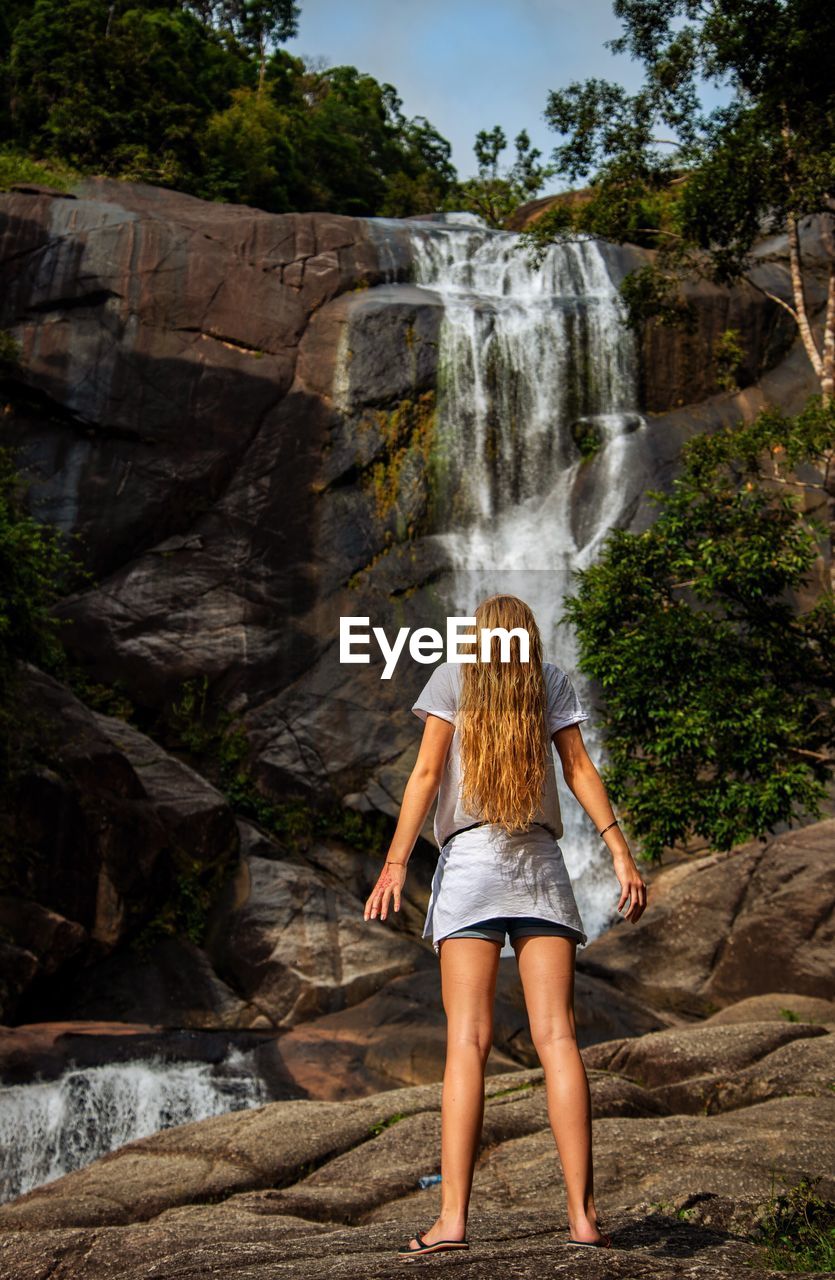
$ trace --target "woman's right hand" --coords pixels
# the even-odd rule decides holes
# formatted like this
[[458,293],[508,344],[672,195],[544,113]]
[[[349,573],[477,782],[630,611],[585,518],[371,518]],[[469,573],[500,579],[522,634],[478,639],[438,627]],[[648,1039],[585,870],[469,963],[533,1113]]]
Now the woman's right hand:
[[401,892],[405,882],[407,872],[406,865],[398,862],[385,862],[377,881],[366,902],[364,910],[364,920],[375,919],[379,910],[381,921],[386,919],[390,902],[393,898],[394,912],[400,911]]
[[619,914],[628,900],[630,905],[621,918],[628,919],[635,924],[647,906],[647,887],[630,852],[626,850],[615,854],[613,858],[615,873],[622,889],[617,906]]

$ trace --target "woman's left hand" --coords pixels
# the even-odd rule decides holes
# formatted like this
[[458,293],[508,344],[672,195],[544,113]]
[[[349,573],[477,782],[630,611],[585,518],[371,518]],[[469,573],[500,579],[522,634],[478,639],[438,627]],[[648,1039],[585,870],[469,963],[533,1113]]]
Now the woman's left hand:
[[389,905],[393,897],[395,911],[399,911],[400,907],[401,891],[406,878],[407,869],[404,864],[387,862],[384,866],[376,883],[365,905],[364,914],[364,920],[376,918],[379,910],[381,920],[386,919]]

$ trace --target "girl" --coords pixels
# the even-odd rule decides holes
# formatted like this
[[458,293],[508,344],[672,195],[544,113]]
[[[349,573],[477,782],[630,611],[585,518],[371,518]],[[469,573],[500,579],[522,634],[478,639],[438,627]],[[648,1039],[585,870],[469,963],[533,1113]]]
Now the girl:
[[610,1247],[612,1238],[599,1230],[593,1192],[590,1090],[577,1044],[573,1001],[575,950],[587,941],[558,840],[563,834],[551,745],[555,744],[567,784],[606,842],[621,889],[617,909],[634,924],[646,908],[646,887],[619,827],[602,781],[585,748],[578,722],[588,719],[565,672],[543,659],[539,630],[528,604],[513,595],[499,594],[482,601],[475,611],[477,636],[483,628],[527,629],[530,661],[521,663],[518,636],[510,637],[510,661],[501,662],[498,637],[491,638],[491,660],[463,663],[439,663],[411,709],[426,723],[416,763],[405,789],[399,819],[383,870],[366,903],[363,918],[386,920],[391,901],[398,912],[408,859],[437,793],[434,833],[440,849],[424,930],[439,957],[443,1006],[447,1020],[447,1050],[442,1092],[441,1213],[427,1232],[417,1232],[400,1256],[467,1247],[466,1230],[473,1174],[483,1120],[485,1063],[493,1041],[493,1005],[499,959],[507,932],[515,952],[533,1040],[544,1072],[548,1112],[565,1179],[570,1243],[588,1247]]

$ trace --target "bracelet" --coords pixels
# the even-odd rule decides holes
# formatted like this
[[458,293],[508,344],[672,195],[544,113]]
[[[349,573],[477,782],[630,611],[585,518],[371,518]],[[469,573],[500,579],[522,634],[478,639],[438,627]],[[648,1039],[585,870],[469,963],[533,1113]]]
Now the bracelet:
[[609,824],[602,831],[598,832],[601,837],[612,827],[618,825],[618,820],[616,819]]
[[402,863],[391,861],[386,861],[385,865],[392,865],[404,867],[408,864]]

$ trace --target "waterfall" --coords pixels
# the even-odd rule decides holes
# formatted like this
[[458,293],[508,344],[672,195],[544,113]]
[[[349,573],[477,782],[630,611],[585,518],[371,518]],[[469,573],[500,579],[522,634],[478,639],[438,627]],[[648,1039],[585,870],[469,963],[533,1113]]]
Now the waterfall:
[[54,1081],[0,1087],[0,1203],[83,1166],[119,1146],[167,1128],[229,1112],[259,1106],[268,1100],[264,1085],[241,1051],[234,1048],[219,1066],[201,1062],[136,1061],[85,1068],[70,1068]]
[[[608,530],[624,520],[629,498],[624,479],[644,421],[637,413],[636,361],[631,332],[621,323],[621,302],[598,244],[591,240],[551,247],[540,268],[531,266],[518,235],[488,230],[471,217],[448,217],[442,222],[409,222],[416,283],[439,294],[444,307],[439,350],[436,453],[437,490],[445,513],[444,531],[437,535],[446,548],[453,571],[446,603],[449,613],[470,614],[480,598],[499,590],[519,595],[532,606],[541,630],[546,657],[567,671],[583,701],[589,702],[588,683],[577,668],[576,637],[561,616],[563,597],[576,588],[570,573],[593,562]],[[561,845],[590,941],[616,919],[617,884],[609,855],[584,812],[565,787],[557,765],[565,830]],[[583,724],[584,739],[599,768],[602,762],[600,735],[593,716]]]

